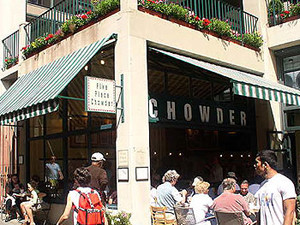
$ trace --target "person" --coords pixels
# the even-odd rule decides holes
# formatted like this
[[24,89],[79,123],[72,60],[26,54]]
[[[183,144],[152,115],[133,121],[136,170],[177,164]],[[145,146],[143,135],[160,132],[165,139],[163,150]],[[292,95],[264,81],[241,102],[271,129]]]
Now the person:
[[223,169],[219,162],[219,161],[218,157],[214,157],[210,166],[210,171],[209,176],[210,174],[209,181],[214,184],[220,184],[218,183],[222,182],[223,178]]
[[192,197],[194,196],[196,192],[195,191],[195,187],[198,182],[202,182],[204,181],[202,177],[200,176],[196,176],[193,181],[193,183],[191,183],[189,188],[187,190],[187,202],[190,202]]
[[6,216],[5,221],[7,222],[13,219],[17,218],[16,212],[16,210],[19,215],[21,220],[23,217],[23,213],[22,215],[20,205],[22,201],[22,196],[25,190],[24,186],[20,183],[19,178],[17,174],[12,174],[14,175],[9,176],[9,181],[6,185],[5,189],[6,195],[5,202],[6,212]]
[[248,191],[254,195],[255,195],[258,190],[259,190],[260,186],[260,185],[263,180],[259,175],[256,175],[252,181],[249,186]]
[[296,194],[294,185],[291,180],[283,175],[278,173],[276,169],[277,163],[277,158],[274,151],[269,150],[265,150],[258,153],[255,160],[255,166],[257,174],[261,176],[265,179],[261,184],[260,188],[255,195],[257,197],[260,210],[259,217],[261,225],[270,225],[268,224],[277,225],[293,225],[293,218],[295,211],[296,198]]
[[249,208],[252,209],[253,209],[255,205],[256,207],[256,199],[253,194],[248,191],[249,186],[249,182],[246,180],[244,180],[241,184],[240,188],[241,188],[240,194],[245,200],[248,204]]
[[32,211],[34,206],[38,203],[38,193],[36,189],[36,184],[35,182],[31,182],[27,184],[28,190],[30,193],[30,195],[29,200],[21,203],[21,209],[25,219],[25,223],[30,223],[30,225],[35,225],[35,224]]
[[[63,213],[56,224],[58,225],[63,223],[66,219],[67,220],[70,214],[73,205],[74,210],[73,217],[73,221],[74,225],[79,224],[78,221],[78,216],[81,204],[80,201],[82,195],[84,198],[91,199],[91,197],[84,197],[91,193],[95,194],[98,198],[98,202],[97,200],[96,204],[94,200],[93,204],[95,207],[100,204],[102,208],[103,206],[101,203],[101,198],[98,192],[89,187],[89,186],[91,179],[91,175],[88,169],[83,167],[79,168],[77,168],[74,172],[74,189],[76,190],[71,190],[68,194],[67,199],[67,203]],[[104,218],[103,213],[101,214],[97,214],[98,216],[96,219],[98,221],[92,224],[104,224]],[[95,219],[94,215],[93,214],[92,218]],[[88,222],[85,223],[88,224]]]
[[46,171],[48,180],[50,183],[52,187],[56,187],[58,182],[58,180],[63,180],[64,177],[61,171],[60,165],[56,163],[56,156],[52,155],[51,158],[50,163],[46,163]]
[[224,192],[214,200],[212,207],[214,211],[227,212],[243,212],[244,224],[251,224],[252,220],[247,217],[251,215],[250,214],[249,208],[247,203],[241,195],[237,194],[235,194],[236,190],[236,180],[232,178],[227,178],[223,180],[222,184],[223,186]]
[[[230,178],[235,179],[235,180],[237,183],[237,177],[235,173],[236,172],[228,172],[227,174],[227,178]],[[218,188],[217,193],[218,196],[223,193],[223,184],[221,183]],[[236,192],[240,191],[240,188],[238,184],[236,183],[236,187],[234,188],[236,188]]]
[[209,221],[203,221],[205,218],[205,216],[209,211],[213,203],[213,201],[208,195],[208,190],[210,186],[209,182],[201,181],[200,180],[196,182],[195,187],[195,193],[196,193],[192,198],[190,203],[190,207],[193,208],[195,217],[196,219],[196,223],[200,225],[211,225],[211,222]]
[[151,181],[152,184],[150,188],[150,206],[157,206],[157,188],[159,184],[159,183],[156,179],[152,179],[152,183]]
[[166,206],[167,210],[166,211],[166,215],[169,219],[173,219],[175,218],[174,214],[174,210],[173,208],[177,202],[178,203],[184,204],[186,200],[187,191],[182,189],[181,193],[174,187],[177,182],[180,175],[174,170],[168,170],[164,175],[162,179],[163,184],[159,185],[157,188],[157,204],[159,207]]
[[96,152],[92,154],[91,158],[92,164],[86,168],[89,170],[89,171],[91,175],[91,180],[89,186],[90,187],[96,190],[100,194],[102,201],[102,202],[105,206],[106,196],[104,192],[108,183],[108,179],[106,171],[102,168],[103,166],[104,161],[106,160],[103,155],[100,152]]

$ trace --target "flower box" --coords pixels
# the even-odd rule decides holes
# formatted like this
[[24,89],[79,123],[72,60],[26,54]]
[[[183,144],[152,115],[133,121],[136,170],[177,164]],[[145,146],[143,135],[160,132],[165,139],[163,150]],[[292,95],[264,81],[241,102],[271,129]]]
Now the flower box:
[[159,12],[157,12],[153,10],[151,10],[142,6],[138,6],[138,10],[149,14],[157,17],[167,19],[167,16]]
[[27,59],[40,52],[56,44],[65,39],[66,39],[71,36],[78,32],[79,32],[95,24],[95,23],[100,21],[120,11],[120,9],[118,8],[110,12],[103,16],[97,18],[88,22],[88,23],[83,25],[83,26],[78,27],[77,29],[72,32],[67,32],[69,33],[65,34],[59,38],[55,41],[50,44],[48,44],[36,49],[32,52],[29,53],[25,55],[26,59]]
[[252,50],[259,52],[260,50],[260,48],[257,48],[247,44],[243,44],[243,46]]
[[293,21],[300,18],[300,15],[297,15],[289,17],[283,19],[282,21],[283,23]]

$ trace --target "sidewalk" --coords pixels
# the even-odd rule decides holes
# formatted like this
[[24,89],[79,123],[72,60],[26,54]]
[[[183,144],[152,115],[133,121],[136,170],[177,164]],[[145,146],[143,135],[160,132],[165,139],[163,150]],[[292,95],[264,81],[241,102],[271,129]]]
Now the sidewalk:
[[4,219],[3,222],[0,218],[0,225],[20,225],[22,224],[18,222],[17,219],[14,219],[8,222],[4,222]]

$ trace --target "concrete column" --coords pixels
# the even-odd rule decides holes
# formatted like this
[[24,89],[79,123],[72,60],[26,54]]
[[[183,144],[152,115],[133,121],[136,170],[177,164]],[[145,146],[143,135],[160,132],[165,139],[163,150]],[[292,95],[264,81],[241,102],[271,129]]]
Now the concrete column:
[[23,46],[24,48],[26,44],[26,33],[24,28],[26,24],[27,23],[23,23],[19,25],[19,65],[21,65],[21,64],[24,60],[22,50]]
[[[129,182],[117,182],[118,200],[118,209],[132,213],[131,221],[133,225],[150,225],[150,213],[149,209],[150,199],[150,164],[149,141],[148,106],[147,63],[147,49],[146,40],[134,37],[127,33],[126,29],[122,29],[118,36],[115,51],[115,78],[118,85],[120,82],[120,75],[124,74],[124,123],[120,122],[117,131],[117,139],[116,143],[117,149],[117,167],[126,167],[129,171]],[[136,167],[148,167],[148,181],[136,181]],[[117,119],[118,121],[121,112],[117,112]],[[117,170],[117,178],[118,176],[118,168]]]

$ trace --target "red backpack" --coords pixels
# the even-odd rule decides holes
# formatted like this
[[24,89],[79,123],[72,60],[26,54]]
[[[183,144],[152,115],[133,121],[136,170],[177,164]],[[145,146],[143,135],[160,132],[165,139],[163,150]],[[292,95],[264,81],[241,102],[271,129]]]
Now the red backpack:
[[74,211],[78,213],[77,218],[77,224],[80,225],[104,225],[105,221],[104,213],[104,209],[100,198],[98,193],[92,189],[90,193],[82,193],[81,191],[77,190],[76,191],[80,194],[79,201],[79,206],[77,209],[74,204],[73,207]]

